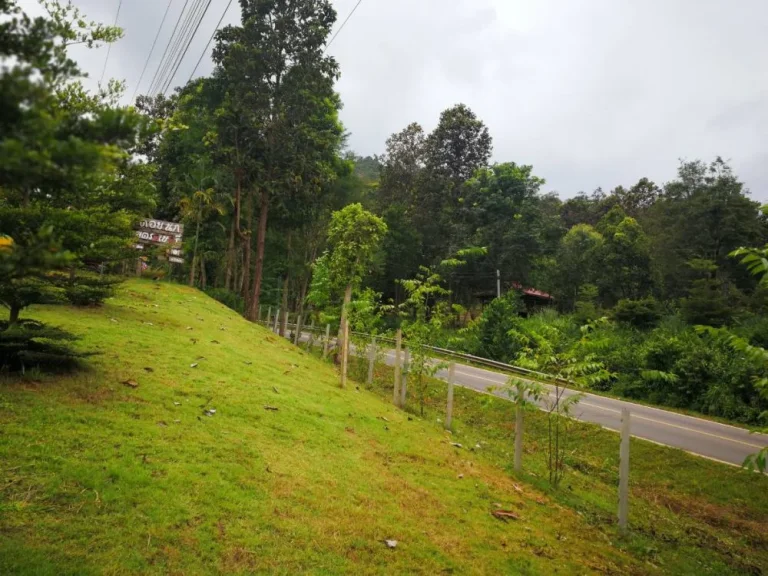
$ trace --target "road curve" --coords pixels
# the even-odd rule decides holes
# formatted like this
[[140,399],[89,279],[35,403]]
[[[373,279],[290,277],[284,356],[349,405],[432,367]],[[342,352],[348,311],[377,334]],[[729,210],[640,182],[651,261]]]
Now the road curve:
[[[571,413],[577,419],[598,424],[608,429],[620,431],[622,408],[629,408],[631,415],[631,435],[660,444],[681,449],[693,454],[733,465],[741,465],[747,457],[768,446],[768,435],[753,433],[745,429],[700,418],[689,416],[666,410],[584,392],[582,397]],[[508,400],[506,393],[500,389],[509,379],[506,375],[473,366],[456,363],[454,383],[465,388],[491,394]],[[387,364],[394,365],[394,351],[387,351],[385,356]],[[436,376],[447,381],[448,369],[441,369]],[[565,396],[575,395],[578,391],[566,390]],[[544,385],[552,395],[554,386]]]
[[[745,429],[683,414],[589,393],[582,393],[582,398],[570,414],[577,419],[597,424],[607,429],[619,431],[621,424],[621,410],[628,407],[631,414],[631,436],[683,450],[692,454],[739,467],[747,457],[768,446],[768,435],[751,432]],[[458,386],[510,400],[501,388],[509,380],[507,375],[456,362],[454,383]],[[394,350],[387,350],[383,356],[387,365],[394,365]],[[435,376],[445,381],[448,375],[447,369],[440,369]],[[549,394],[553,394],[554,386],[544,384]],[[578,391],[568,390],[563,394],[567,396],[578,394]],[[302,340],[306,340],[309,334],[302,334]]]

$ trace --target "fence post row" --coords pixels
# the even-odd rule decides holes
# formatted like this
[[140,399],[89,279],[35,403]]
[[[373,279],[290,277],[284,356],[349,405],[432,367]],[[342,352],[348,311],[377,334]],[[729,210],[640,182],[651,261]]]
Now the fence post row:
[[373,383],[374,374],[376,351],[376,338],[375,335],[372,339],[369,351],[369,362],[367,378],[367,384],[370,385]]
[[408,377],[410,365],[409,348],[405,346],[404,352],[404,356],[403,369],[401,378],[400,401],[400,407],[404,409],[406,405],[407,393],[407,387]]
[[630,413],[628,408],[622,408],[621,417],[621,434],[620,455],[619,478],[619,508],[618,513],[619,525],[621,532],[626,532],[628,523],[628,508],[629,468],[630,446]]
[[396,334],[395,362],[394,371],[393,405],[399,406],[401,370],[401,357],[402,335],[402,331],[399,327]]
[[445,424],[445,430],[451,430],[454,398],[454,385],[455,363],[451,363],[449,367],[448,374],[447,400]]

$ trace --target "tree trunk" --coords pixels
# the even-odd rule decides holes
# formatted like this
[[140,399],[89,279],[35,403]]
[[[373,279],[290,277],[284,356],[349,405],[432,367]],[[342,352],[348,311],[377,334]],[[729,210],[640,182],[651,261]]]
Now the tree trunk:
[[[283,314],[283,318],[287,320],[288,314],[289,284],[290,276],[286,273],[283,284],[282,292],[282,296],[281,309]],[[279,335],[284,338],[285,335],[285,327],[286,321],[284,320],[280,322]]]
[[195,277],[196,267],[198,259],[198,246],[199,242],[200,222],[200,217],[198,217],[196,226],[196,230],[194,246],[193,253],[193,258],[190,270],[189,286],[193,287],[195,283]]
[[21,308],[20,306],[15,304],[11,304],[10,309],[9,323],[9,327],[15,325],[18,321]]
[[257,235],[257,251],[253,295],[251,303],[249,318],[255,320],[260,301],[260,295],[263,272],[265,242],[269,205],[269,195],[266,189],[261,189],[259,223]]
[[200,269],[201,287],[204,291],[207,287],[207,278],[205,266],[204,256],[200,254],[199,260],[200,264]]
[[252,195],[249,191],[247,199],[246,208],[248,223],[248,231],[244,238],[243,285],[243,297],[245,304],[245,310],[247,311],[251,297],[250,290],[250,276],[252,252],[252,248],[253,212],[253,202]]
[[227,253],[227,257],[225,275],[225,288],[228,292],[232,289],[233,273],[233,269],[235,262],[235,246],[236,222],[233,214],[233,218],[231,226]]
[[339,346],[339,350],[344,350],[345,343],[344,330],[345,322],[347,322],[348,312],[348,308],[351,301],[352,291],[352,285],[350,282],[345,289],[344,299],[342,307],[340,326],[338,337]]

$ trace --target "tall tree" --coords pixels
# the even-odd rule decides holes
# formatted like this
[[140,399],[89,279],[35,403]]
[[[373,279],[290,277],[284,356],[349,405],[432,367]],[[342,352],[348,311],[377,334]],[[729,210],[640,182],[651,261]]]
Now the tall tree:
[[367,211],[359,204],[352,204],[333,214],[328,231],[328,252],[323,256],[324,260],[320,265],[327,268],[328,274],[336,288],[344,291],[341,315],[341,322],[339,340],[341,350],[345,344],[342,335],[353,291],[359,287],[365,277],[370,271],[374,256],[387,229],[386,225],[382,219]]
[[222,113],[218,114],[220,127],[219,138],[230,149],[236,185],[236,208],[238,215],[243,186],[248,186],[248,195],[257,196],[259,215],[256,246],[256,262],[249,316],[254,319],[258,309],[264,265],[264,255],[269,211],[291,194],[314,189],[333,177],[332,162],[341,144],[342,130],[337,118],[340,101],[332,89],[338,74],[338,66],[332,57],[325,55],[324,47],[337,15],[328,0],[241,0],[242,25],[227,27],[218,32],[213,56],[217,67],[214,78],[221,83],[224,95]]

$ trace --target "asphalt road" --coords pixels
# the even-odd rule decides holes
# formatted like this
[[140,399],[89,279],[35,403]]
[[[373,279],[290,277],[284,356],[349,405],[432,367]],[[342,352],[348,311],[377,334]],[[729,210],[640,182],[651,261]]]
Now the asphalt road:
[[[693,454],[733,465],[741,465],[746,457],[768,446],[768,435],[753,433],[745,429],[700,418],[693,417],[662,409],[650,407],[584,392],[582,398],[570,414],[577,419],[598,424],[610,430],[620,431],[621,409],[627,407],[631,412],[631,436],[683,450]],[[454,381],[455,385],[509,399],[501,388],[507,382],[508,376],[473,366],[456,363]],[[394,351],[388,350],[384,360],[390,365],[394,365]],[[444,369],[437,373],[438,379],[447,380],[448,371]],[[554,393],[554,386],[546,385],[551,398]],[[578,392],[568,390],[564,394],[569,396]]]

